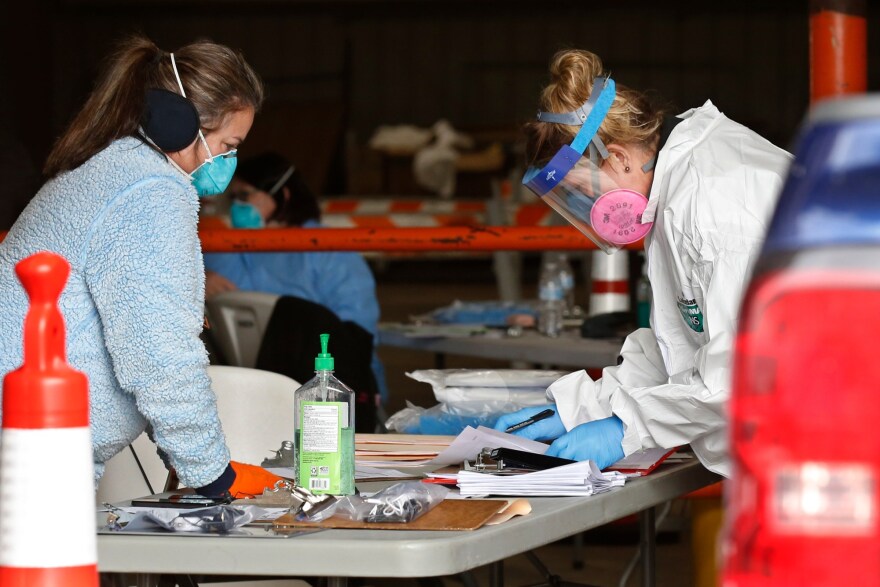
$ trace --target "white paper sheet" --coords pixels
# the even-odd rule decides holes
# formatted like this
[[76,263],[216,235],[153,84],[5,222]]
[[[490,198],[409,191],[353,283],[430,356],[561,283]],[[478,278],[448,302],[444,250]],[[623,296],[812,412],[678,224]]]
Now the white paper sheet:
[[474,461],[483,448],[507,448],[542,454],[547,451],[548,445],[535,441],[481,426],[476,429],[468,426],[455,439],[450,446],[426,464],[435,468],[450,465],[461,465],[464,460]]

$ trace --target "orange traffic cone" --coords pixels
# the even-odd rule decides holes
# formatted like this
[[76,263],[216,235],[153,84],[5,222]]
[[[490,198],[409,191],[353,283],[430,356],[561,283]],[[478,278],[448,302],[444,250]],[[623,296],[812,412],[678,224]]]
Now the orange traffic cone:
[[[94,473],[89,423],[88,382],[85,374],[72,369],[66,362],[64,322],[57,303],[71,270],[67,261],[54,253],[42,252],[24,259],[16,267],[16,272],[30,299],[30,307],[24,322],[24,359],[22,365],[3,379],[2,434],[0,448],[0,585],[8,587],[98,587],[94,492]],[[44,523],[43,514],[48,506],[54,509],[55,522]]]

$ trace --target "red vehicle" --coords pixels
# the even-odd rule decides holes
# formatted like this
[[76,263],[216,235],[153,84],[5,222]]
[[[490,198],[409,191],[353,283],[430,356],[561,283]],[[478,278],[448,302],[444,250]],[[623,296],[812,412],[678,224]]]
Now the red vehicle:
[[824,102],[814,109],[803,128],[793,163],[744,303],[737,341],[730,412],[731,450],[736,468],[727,487],[723,582],[724,587],[880,585],[880,344],[880,166],[880,95]]

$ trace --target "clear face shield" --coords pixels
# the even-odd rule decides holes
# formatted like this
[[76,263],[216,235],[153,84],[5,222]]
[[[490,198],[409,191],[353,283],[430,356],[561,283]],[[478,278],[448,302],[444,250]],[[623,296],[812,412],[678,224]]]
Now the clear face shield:
[[625,245],[640,240],[650,231],[651,223],[642,224],[642,215],[649,201],[644,195],[632,190],[620,187],[602,168],[603,161],[608,158],[608,151],[595,134],[615,97],[614,82],[609,78],[597,78],[589,101],[576,111],[567,113],[539,113],[538,121],[582,125],[581,130],[570,145],[564,145],[543,168],[529,168],[522,183],[531,190],[604,251],[610,254]]

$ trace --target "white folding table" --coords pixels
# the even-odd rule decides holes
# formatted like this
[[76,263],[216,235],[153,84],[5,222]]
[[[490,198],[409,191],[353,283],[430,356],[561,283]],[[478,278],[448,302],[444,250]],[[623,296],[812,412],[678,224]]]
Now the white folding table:
[[[348,577],[428,577],[453,575],[493,563],[494,584],[503,585],[502,560],[639,512],[641,517],[643,585],[654,585],[654,506],[714,483],[720,479],[694,459],[687,462],[663,465],[649,476],[630,480],[623,486],[602,494],[586,497],[531,498],[532,513],[496,526],[488,526],[472,531],[327,530],[285,538],[243,537],[165,534],[148,536],[101,532],[98,536],[99,569],[103,572],[150,574],[211,574],[220,575],[328,577],[330,585],[345,585]],[[367,484],[362,490],[377,490]]]

